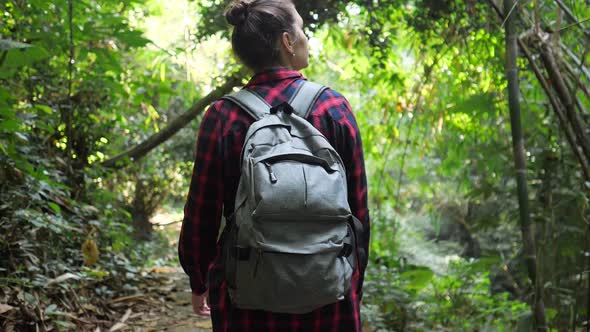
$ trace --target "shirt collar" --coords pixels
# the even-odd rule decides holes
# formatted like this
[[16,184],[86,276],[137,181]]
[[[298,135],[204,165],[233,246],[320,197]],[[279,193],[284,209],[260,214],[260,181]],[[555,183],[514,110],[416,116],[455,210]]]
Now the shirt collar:
[[260,72],[256,74],[251,78],[246,87],[250,87],[254,85],[257,85],[273,81],[277,81],[292,78],[298,78],[305,79],[305,77],[298,71],[282,67],[275,67]]

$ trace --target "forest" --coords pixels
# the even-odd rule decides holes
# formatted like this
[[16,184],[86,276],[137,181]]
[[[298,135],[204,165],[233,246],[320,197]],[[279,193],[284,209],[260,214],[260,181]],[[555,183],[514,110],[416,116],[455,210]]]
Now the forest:
[[[371,221],[370,263],[367,269],[361,314],[365,331],[590,331],[590,0],[311,0],[295,1],[309,39],[310,66],[302,72],[307,78],[338,90],[349,100],[361,130],[367,170]],[[200,119],[211,102],[243,85],[253,75],[234,58],[229,40],[231,31],[222,14],[230,0],[2,0],[0,8],[0,331],[211,331],[210,321],[196,318],[190,308],[190,290],[177,258],[178,235],[190,179]]]

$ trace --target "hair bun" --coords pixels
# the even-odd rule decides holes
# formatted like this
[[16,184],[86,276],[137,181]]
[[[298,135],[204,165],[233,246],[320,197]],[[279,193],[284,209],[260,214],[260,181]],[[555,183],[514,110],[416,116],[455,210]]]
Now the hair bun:
[[228,23],[232,25],[237,26],[243,24],[246,20],[248,15],[248,11],[249,3],[245,1],[241,0],[242,1],[235,1],[225,13],[225,17]]

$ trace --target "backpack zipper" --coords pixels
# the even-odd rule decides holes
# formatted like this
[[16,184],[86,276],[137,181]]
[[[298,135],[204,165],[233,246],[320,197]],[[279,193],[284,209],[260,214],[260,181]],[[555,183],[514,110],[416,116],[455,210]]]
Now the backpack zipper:
[[267,169],[268,173],[269,171],[269,176],[270,182],[274,184],[275,183],[278,181],[273,171],[272,172],[271,164],[267,162],[263,162],[263,163]]
[[304,207],[307,208],[308,193],[307,180],[306,174],[305,172],[305,168],[302,164],[303,181],[305,185],[304,196]]
[[257,274],[258,270],[258,267],[261,260],[263,254],[263,250],[259,248],[258,250],[257,248],[257,257],[255,263],[253,274],[254,279],[255,278]]
[[295,253],[291,253],[279,251],[271,250],[265,250],[261,248],[257,248],[256,250],[255,248],[256,254],[256,259],[254,263],[254,267],[253,269],[252,276],[254,279],[257,275],[259,266],[261,263],[264,253],[271,254],[294,255],[308,255],[310,254]]

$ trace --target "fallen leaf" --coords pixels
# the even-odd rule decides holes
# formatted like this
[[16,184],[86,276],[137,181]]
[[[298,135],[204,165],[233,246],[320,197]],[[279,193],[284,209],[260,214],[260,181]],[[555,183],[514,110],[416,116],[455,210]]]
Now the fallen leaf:
[[89,238],[87,238],[83,244],[81,250],[84,260],[84,265],[87,266],[91,266],[95,264],[98,260],[100,253],[100,252],[96,243],[93,239]]
[[109,329],[109,332],[114,332],[124,328],[127,327],[127,324],[121,323],[119,322],[117,323]]
[[178,293],[169,292],[166,297],[168,299],[178,305],[183,305],[190,304],[192,300],[191,299],[191,293],[186,292]]
[[177,268],[167,267],[162,267],[156,266],[158,267],[153,267],[150,271],[150,272],[160,274],[166,274],[178,272],[178,270]]
[[131,317],[128,318],[133,319],[144,316],[146,314],[142,312],[138,312],[140,313],[135,313],[129,316]]
[[212,324],[211,320],[201,320],[203,321],[198,321],[195,323],[195,327],[202,328],[210,329],[212,328]]
[[46,287],[51,285],[53,284],[60,283],[67,280],[72,279],[79,280],[80,278],[79,276],[72,273],[66,273],[56,278],[49,280],[45,285]]
[[144,299],[146,296],[142,294],[137,294],[135,295],[126,296],[111,300],[109,303],[115,303],[128,301],[139,300],[146,300]]
[[99,308],[92,304],[87,303],[83,303],[85,304],[82,304],[82,308],[88,311],[98,312],[99,310]]
[[121,319],[120,321],[121,323],[125,323],[130,316],[132,312],[131,308],[130,310],[129,308]]
[[0,304],[0,314],[6,313],[7,312],[15,308],[11,306],[6,304]]

